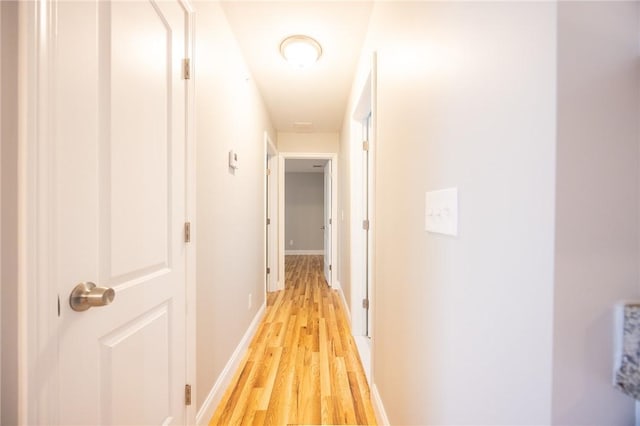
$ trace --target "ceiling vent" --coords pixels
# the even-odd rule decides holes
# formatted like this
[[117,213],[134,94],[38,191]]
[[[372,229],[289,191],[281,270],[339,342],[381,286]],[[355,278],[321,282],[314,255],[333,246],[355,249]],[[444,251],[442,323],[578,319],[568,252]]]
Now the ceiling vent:
[[294,122],[293,125],[293,129],[298,132],[309,132],[313,131],[314,127],[312,122]]

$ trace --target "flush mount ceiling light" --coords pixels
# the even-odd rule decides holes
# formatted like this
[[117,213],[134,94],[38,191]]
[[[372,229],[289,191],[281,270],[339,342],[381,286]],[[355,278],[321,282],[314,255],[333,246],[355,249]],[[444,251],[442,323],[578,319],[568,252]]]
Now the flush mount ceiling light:
[[302,68],[309,66],[316,62],[322,54],[322,48],[318,42],[309,36],[301,35],[293,35],[284,39],[280,45],[280,51],[283,57],[290,63],[297,67]]

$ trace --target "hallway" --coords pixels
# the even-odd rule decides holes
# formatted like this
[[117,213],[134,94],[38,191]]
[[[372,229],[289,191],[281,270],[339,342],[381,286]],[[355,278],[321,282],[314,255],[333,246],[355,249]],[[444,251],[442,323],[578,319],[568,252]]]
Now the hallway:
[[368,386],[338,293],[328,287],[322,273],[322,256],[286,256],[286,290],[269,294],[267,311],[239,368],[209,424],[214,425],[243,424],[375,424],[375,417],[370,399]]
[[[615,385],[626,369],[624,307],[640,303],[640,51],[640,1],[442,1],[36,0],[0,0],[0,425],[187,425],[294,424],[469,425],[640,425],[636,400]],[[309,225],[288,233],[287,174],[315,172],[319,198],[323,173],[323,216],[305,201],[299,205]],[[292,170],[286,163],[304,160],[310,170]]]

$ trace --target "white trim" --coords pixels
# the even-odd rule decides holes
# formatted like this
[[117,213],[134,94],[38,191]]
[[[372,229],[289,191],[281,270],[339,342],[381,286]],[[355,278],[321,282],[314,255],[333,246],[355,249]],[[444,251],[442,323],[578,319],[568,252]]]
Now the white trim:
[[207,425],[214,413],[241,362],[244,355],[248,348],[251,341],[266,310],[266,301],[259,309],[244,335],[208,394],[196,416],[196,425]]
[[[280,269],[278,266],[278,235],[276,231],[278,227],[278,221],[274,220],[277,213],[278,178],[277,173],[271,173],[271,179],[268,179],[265,171],[264,177],[263,214],[263,235],[264,239],[263,262],[265,266],[265,301],[267,296],[266,293],[275,291],[279,289],[278,284],[280,277]],[[265,158],[265,168],[277,172],[278,168],[277,154],[277,150],[267,130],[264,130],[264,147],[263,158]],[[268,227],[266,221],[267,217],[271,217],[272,222]],[[266,266],[271,268],[270,274],[266,274]],[[266,244],[267,240],[269,245],[267,251]],[[267,192],[269,199],[267,201]]]
[[343,289],[342,289],[340,281],[336,281],[335,289],[338,290],[343,305],[343,309],[345,310],[348,323],[349,323],[349,327],[351,327],[351,314],[349,305],[346,300]]
[[[319,159],[331,161],[332,197],[332,209],[331,216],[335,221],[338,217],[338,153],[308,153],[282,152],[277,156],[279,157],[278,168],[278,203],[279,243],[278,249],[279,259],[279,270],[284,272],[285,268],[285,237],[284,233],[285,223],[285,159]],[[333,287],[338,275],[338,226],[331,226],[331,262],[332,268],[331,281],[328,286]],[[284,289],[284,274],[281,281],[278,284],[278,290]]]
[[[351,272],[351,292],[352,328],[354,335],[365,335],[374,338],[375,307],[376,229],[375,205],[377,132],[376,128],[377,124],[377,56],[375,51],[371,53],[369,66],[362,70],[355,84],[358,89],[352,94],[354,103],[351,110],[350,141],[350,152],[353,159],[350,166],[351,210],[350,250]],[[369,135],[369,166],[368,183],[364,182],[364,168],[363,153],[361,144],[362,136],[362,120],[371,112],[371,131]],[[369,231],[362,231],[362,221],[365,215],[364,207],[365,188],[368,188],[368,209]],[[365,298],[367,293],[366,281],[368,275],[369,298],[369,310],[363,309],[360,301]],[[368,233],[368,249],[366,245],[365,233]],[[365,328],[368,321],[368,334]],[[368,259],[365,259],[365,253],[368,253]]]
[[366,336],[353,336],[360,358],[367,380],[367,382],[371,385],[373,382],[371,374],[371,355],[372,353],[371,348],[372,342],[370,338]]
[[374,383],[371,387],[371,394],[374,411],[377,419],[377,423],[380,425],[388,426],[391,424],[386,413],[380,394],[379,394],[377,386]]
[[322,255],[324,254],[324,250],[285,250],[285,255]]
[[55,20],[57,1],[40,0],[32,2],[19,2],[19,74],[24,77],[19,84],[19,105],[18,224],[18,309],[19,313],[18,324],[18,424],[58,424],[57,394],[59,377],[58,352],[52,347],[51,342],[58,342],[57,308],[51,301],[57,299],[57,288],[52,280],[51,245],[53,228],[51,224],[53,178],[52,173],[52,127],[54,110],[49,93],[53,77],[55,60],[53,47],[56,41]]
[[[376,195],[377,181],[376,177],[377,169],[377,153],[378,139],[377,124],[378,120],[377,103],[377,52],[374,51],[371,56],[371,114],[372,126],[370,138],[370,157],[369,208],[369,218],[371,230],[369,238],[369,286],[368,335],[371,339],[371,365],[373,365],[373,346],[375,333],[375,325],[376,299],[375,295],[376,281],[376,237],[377,231],[376,208]],[[373,378],[373,369],[371,366],[371,374]]]

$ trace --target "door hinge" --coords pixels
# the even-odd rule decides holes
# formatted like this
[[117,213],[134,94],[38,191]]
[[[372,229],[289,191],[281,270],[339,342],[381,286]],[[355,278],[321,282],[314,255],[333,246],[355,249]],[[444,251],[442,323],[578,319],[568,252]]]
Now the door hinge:
[[332,220],[333,219],[329,218],[329,222],[328,222],[330,226],[332,224]]
[[369,309],[369,299],[363,299],[362,301],[362,305],[363,309]]
[[60,300],[60,296],[58,293],[57,300],[57,312],[59,318],[61,314],[61,305]]
[[332,265],[329,265],[329,271],[332,271]]
[[190,63],[190,59],[188,58],[184,58],[183,61],[183,79],[186,80],[190,80],[191,74]]
[[367,152],[369,151],[369,141],[363,141],[363,150]]
[[187,384],[185,386],[185,404],[186,406],[190,406],[192,401],[191,389],[191,385]]
[[270,218],[267,218],[267,225],[270,225],[271,223],[271,222]]
[[269,169],[266,169],[266,174],[268,177],[271,173],[271,169],[267,168]]
[[266,269],[266,273],[269,274],[270,274],[270,267],[267,267]]
[[363,220],[363,226],[362,224],[363,230],[367,230],[368,231],[370,227],[370,223],[368,219],[364,219],[366,220]]
[[184,238],[186,243],[190,242],[191,238],[190,222],[185,222],[184,229]]

